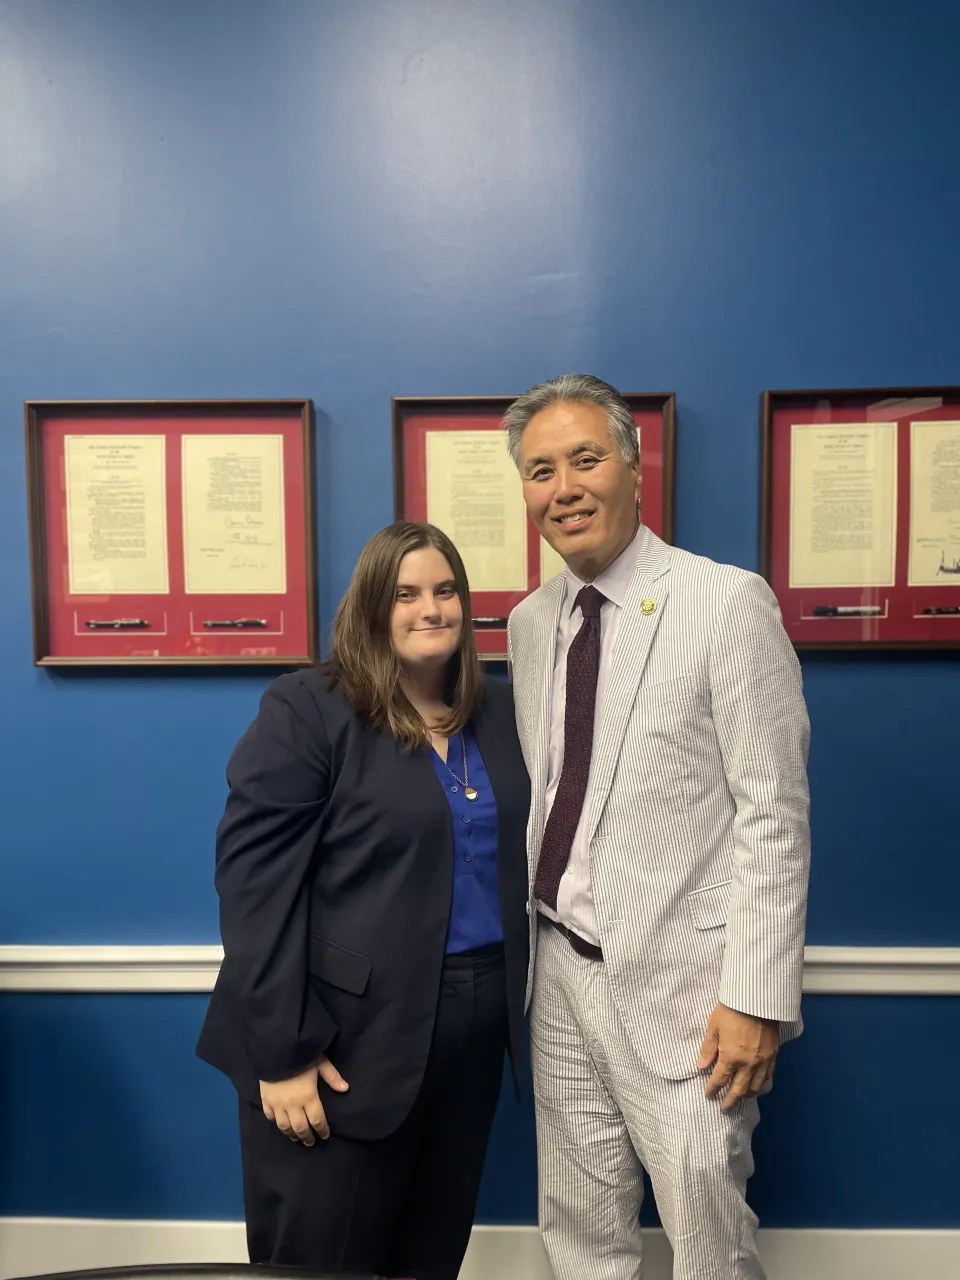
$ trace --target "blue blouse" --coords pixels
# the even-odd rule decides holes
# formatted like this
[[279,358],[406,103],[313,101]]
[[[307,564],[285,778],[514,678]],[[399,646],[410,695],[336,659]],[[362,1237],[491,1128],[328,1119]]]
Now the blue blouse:
[[[457,953],[503,942],[503,933],[498,892],[497,859],[498,838],[496,802],[476,739],[468,726],[462,737],[459,733],[448,740],[448,767],[435,750],[431,750],[432,759],[450,807],[453,831],[454,871],[453,893],[445,954]],[[467,801],[461,781],[466,777],[479,794],[475,801]],[[466,744],[467,774],[463,772],[463,740]]]

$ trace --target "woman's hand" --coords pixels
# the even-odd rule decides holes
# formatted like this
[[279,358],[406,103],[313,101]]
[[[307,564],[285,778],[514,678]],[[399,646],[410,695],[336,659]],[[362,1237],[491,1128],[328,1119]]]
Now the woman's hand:
[[303,1072],[285,1080],[273,1082],[259,1081],[263,1113],[272,1122],[292,1141],[299,1141],[309,1148],[315,1144],[315,1134],[325,1141],[330,1135],[330,1129],[319,1097],[317,1081],[319,1075],[329,1087],[338,1092],[346,1092],[349,1087],[328,1058],[322,1057]]

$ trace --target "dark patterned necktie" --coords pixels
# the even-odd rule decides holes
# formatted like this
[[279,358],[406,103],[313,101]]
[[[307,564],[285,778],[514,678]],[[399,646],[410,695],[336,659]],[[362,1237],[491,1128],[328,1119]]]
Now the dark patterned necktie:
[[534,886],[535,898],[556,911],[557,895],[562,875],[566,869],[586,794],[593,744],[596,697],[601,649],[601,608],[606,598],[594,586],[586,586],[579,591],[575,604],[581,611],[583,622],[569,649],[567,657],[563,752],[561,775],[543,837]]

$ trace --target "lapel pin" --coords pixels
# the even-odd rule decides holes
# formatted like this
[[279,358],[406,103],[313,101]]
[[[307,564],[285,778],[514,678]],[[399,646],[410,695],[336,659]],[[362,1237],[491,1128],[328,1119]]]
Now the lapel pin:
[[648,615],[654,613],[657,607],[657,602],[653,599],[648,597],[643,599],[640,605],[640,609],[643,614]]

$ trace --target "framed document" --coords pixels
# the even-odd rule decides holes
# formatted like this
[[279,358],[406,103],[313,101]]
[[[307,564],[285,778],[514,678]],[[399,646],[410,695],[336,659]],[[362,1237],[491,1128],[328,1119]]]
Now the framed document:
[[308,400],[269,401],[27,402],[25,406],[35,661],[37,665],[310,665],[316,660],[316,600],[312,487],[312,403]]
[[[507,617],[520,600],[565,568],[562,560],[540,536],[526,513],[519,474],[507,450],[500,418],[515,396],[393,399],[395,517],[435,523],[451,537],[463,557],[469,579],[478,651],[483,660],[503,661],[507,652]],[[632,394],[624,397],[632,409],[641,442],[641,502],[644,523],[669,542],[673,535],[674,396],[670,394]]]
[[762,569],[779,600],[787,631],[797,648],[960,648],[960,388],[935,387],[779,392],[765,392],[762,405]]

